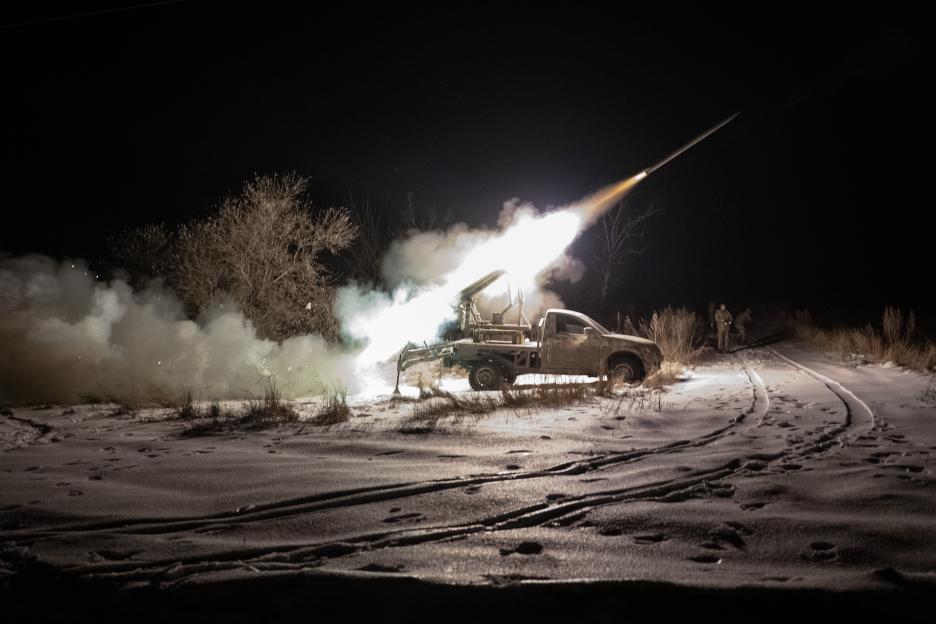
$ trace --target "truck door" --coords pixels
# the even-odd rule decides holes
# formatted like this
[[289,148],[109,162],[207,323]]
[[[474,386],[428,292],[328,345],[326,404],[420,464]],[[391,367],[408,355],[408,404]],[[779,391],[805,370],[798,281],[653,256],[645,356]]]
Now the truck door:
[[[600,337],[583,321],[571,315],[555,313],[547,316],[544,329],[543,344],[544,361],[543,366],[544,372],[567,374],[597,374],[599,366],[599,355]],[[586,327],[590,328],[589,332],[584,331]]]

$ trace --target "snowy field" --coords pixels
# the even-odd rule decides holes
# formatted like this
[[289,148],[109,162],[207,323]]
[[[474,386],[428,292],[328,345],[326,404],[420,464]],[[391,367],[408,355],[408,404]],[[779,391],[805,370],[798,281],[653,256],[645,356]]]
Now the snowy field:
[[[629,605],[637,612],[655,613],[679,597],[695,597],[701,606],[736,598],[735,609],[803,604],[870,609],[916,604],[936,590],[936,387],[932,377],[882,365],[854,366],[835,356],[784,343],[711,359],[662,393],[636,393],[566,408],[537,411],[500,409],[494,413],[443,418],[431,428],[412,426],[419,401],[391,401],[389,396],[350,397],[351,422],[322,428],[303,423],[270,431],[184,436],[187,424],[158,409],[118,415],[113,406],[47,406],[14,409],[0,419],[0,571],[6,601],[29,613],[37,585],[73,596],[105,595],[129,611],[141,604],[224,604],[235,612],[239,597],[273,596],[282,612],[341,613],[348,608],[389,621],[418,609],[458,604],[462,616],[482,612],[475,597],[492,608],[531,607],[527,615],[561,614],[573,600],[587,600],[582,619]],[[447,379],[445,388],[468,392],[465,379]],[[349,604],[347,595],[374,597]],[[772,619],[769,610],[752,619]],[[341,609],[329,599],[341,595]]]

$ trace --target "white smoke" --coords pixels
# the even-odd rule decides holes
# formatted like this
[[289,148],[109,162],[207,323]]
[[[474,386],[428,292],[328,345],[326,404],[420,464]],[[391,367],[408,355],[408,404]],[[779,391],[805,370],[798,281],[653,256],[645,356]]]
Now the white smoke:
[[156,285],[135,293],[124,281],[100,282],[81,260],[61,263],[39,255],[0,260],[0,401],[35,401],[76,402],[88,397],[124,399],[173,399],[190,390],[197,398],[242,398],[261,393],[265,382],[273,381],[285,395],[296,396],[320,392],[324,386],[354,379],[348,374],[350,359],[317,336],[300,336],[278,343],[258,338],[251,322],[228,305],[195,322],[185,318],[181,303],[172,293]]
[[[359,356],[359,370],[391,357],[408,342],[420,343],[437,341],[446,321],[454,320],[458,292],[493,270],[506,270],[509,274],[490,287],[476,299],[483,315],[503,310],[523,292],[523,313],[531,320],[549,307],[563,307],[560,297],[543,286],[550,278],[576,282],[584,272],[583,264],[567,254],[566,249],[579,231],[580,217],[569,209],[540,213],[531,205],[512,200],[506,202],[499,216],[497,229],[470,228],[461,222],[443,231],[414,231],[391,245],[382,262],[383,281],[392,288],[388,294],[355,283],[339,290],[335,307],[345,335],[368,345]],[[509,322],[520,310],[515,306],[506,317]]]
[[[536,217],[539,213],[533,205],[515,198],[505,202],[498,217],[496,229],[470,228],[465,223],[458,223],[443,231],[413,231],[406,237],[392,243],[383,259],[382,268],[384,282],[394,289],[403,286],[428,286],[441,284],[446,277],[456,271],[476,248],[495,238],[519,221]],[[551,279],[575,283],[584,275],[584,265],[577,259],[563,252],[559,257],[543,270],[538,281],[538,286]],[[543,298],[538,289],[527,292],[531,301]],[[502,258],[503,269],[509,269],[511,258]],[[525,242],[525,246],[536,246],[538,241],[531,239]],[[524,253],[524,247],[519,247],[513,251],[519,255]],[[562,303],[553,292],[548,298]]]

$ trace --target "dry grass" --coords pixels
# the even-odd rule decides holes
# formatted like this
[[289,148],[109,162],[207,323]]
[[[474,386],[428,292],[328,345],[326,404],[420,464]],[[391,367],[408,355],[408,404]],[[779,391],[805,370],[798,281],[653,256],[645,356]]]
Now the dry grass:
[[265,389],[262,397],[246,401],[237,409],[227,409],[217,402],[213,402],[206,406],[195,402],[190,392],[184,394],[175,415],[180,419],[191,422],[190,427],[182,433],[187,436],[206,435],[228,431],[261,430],[299,422],[299,416],[289,403],[285,402],[275,384],[270,383]]
[[337,386],[325,390],[323,404],[315,416],[311,421],[312,424],[318,426],[329,426],[342,423],[349,422],[351,415],[351,411],[347,403],[347,390],[342,386]]
[[447,418],[456,418],[464,416],[476,417],[504,408],[516,411],[531,411],[547,408],[559,408],[591,402],[600,394],[599,384],[573,384],[548,383],[535,385],[510,387],[505,385],[499,393],[470,394],[458,395],[436,388],[428,388],[429,397],[421,400],[413,400],[413,410],[411,415],[398,430],[402,433],[419,434],[431,433],[436,430],[440,421]]
[[662,412],[663,408],[662,395],[661,391],[644,388],[627,388],[621,393],[615,396],[613,401],[604,411],[604,416],[619,420],[623,420],[626,414],[642,415],[651,412]]
[[552,383],[527,386],[504,387],[501,391],[501,406],[519,409],[561,408],[594,401],[595,396],[601,393],[604,389],[602,384],[573,383],[567,384]]
[[694,312],[684,308],[673,308],[668,306],[662,310],[655,311],[649,321],[641,318],[640,325],[640,331],[642,335],[654,341],[660,347],[665,361],[684,364],[690,364],[697,356],[700,350],[703,332],[701,323]]
[[809,311],[796,311],[791,322],[792,333],[797,338],[828,350],[840,352],[860,361],[880,363],[891,362],[914,370],[927,371],[936,370],[936,344],[918,339],[915,315],[912,311],[906,316],[899,308],[888,307],[884,310],[879,330],[870,323],[863,328],[846,328],[822,329],[813,324]]
[[666,387],[675,384],[678,380],[679,375],[683,373],[683,366],[674,362],[667,361],[662,364],[660,369],[645,378],[642,384],[643,387],[654,390],[661,390]]

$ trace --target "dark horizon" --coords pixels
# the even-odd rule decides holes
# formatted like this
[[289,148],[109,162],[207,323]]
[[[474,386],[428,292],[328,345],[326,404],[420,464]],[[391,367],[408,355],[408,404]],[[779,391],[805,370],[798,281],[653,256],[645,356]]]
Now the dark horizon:
[[[421,205],[434,205],[473,226],[493,226],[503,202],[515,196],[545,207],[562,205],[639,171],[738,109],[742,117],[644,181],[629,200],[637,210],[654,202],[662,211],[648,226],[649,250],[627,267],[622,300],[643,309],[666,304],[702,306],[710,299],[725,300],[737,309],[757,301],[780,301],[849,323],[877,320],[885,304],[913,308],[927,322],[936,318],[922,270],[932,264],[928,231],[916,215],[928,197],[927,161],[912,156],[936,136],[922,78],[929,75],[929,21],[919,16],[854,16],[843,22],[809,23],[798,15],[739,28],[712,17],[710,23],[636,18],[623,25],[547,14],[535,18],[422,16],[405,29],[388,20],[323,22],[281,7],[252,13],[222,5],[184,2],[132,11],[3,28],[4,54],[10,60],[2,154],[8,189],[0,251],[95,259],[106,256],[106,238],[125,228],[152,222],[176,224],[209,211],[255,173],[295,171],[310,178],[310,196],[321,206],[343,204],[349,191],[389,210],[411,192]],[[5,25],[42,19],[62,12],[32,8],[2,17]],[[585,257],[584,239],[574,249]]]

